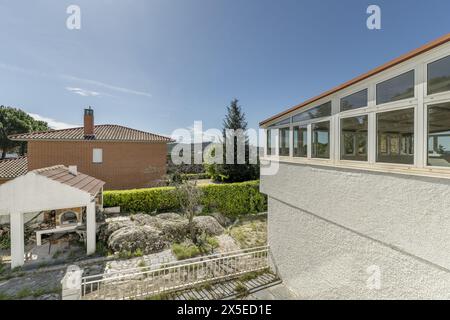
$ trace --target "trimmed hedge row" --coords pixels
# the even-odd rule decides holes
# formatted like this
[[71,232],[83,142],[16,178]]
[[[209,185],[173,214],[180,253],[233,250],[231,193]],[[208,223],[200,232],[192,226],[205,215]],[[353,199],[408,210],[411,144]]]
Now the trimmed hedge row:
[[209,179],[211,178],[209,174],[207,173],[193,173],[189,174],[181,174],[181,178],[183,179],[190,180]]
[[[215,184],[200,186],[203,191],[203,196],[201,201],[203,208],[203,213],[219,212],[230,217],[267,211],[267,197],[259,192],[259,181],[251,181],[249,182],[226,184]],[[174,211],[179,211],[179,204],[175,195],[175,189],[171,187],[142,189],[119,191],[104,191],[104,206],[109,207],[120,206],[123,212],[143,212],[151,214]]]

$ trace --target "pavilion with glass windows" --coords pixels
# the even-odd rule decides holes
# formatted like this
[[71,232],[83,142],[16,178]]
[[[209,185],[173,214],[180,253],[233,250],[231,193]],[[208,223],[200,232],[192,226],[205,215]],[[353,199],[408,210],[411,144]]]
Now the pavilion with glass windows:
[[[287,285],[305,297],[336,298],[388,298],[419,297],[450,298],[450,290],[443,290],[443,283],[450,289],[450,33],[430,43],[307,101],[262,121],[260,125],[266,132],[266,146],[262,166],[276,166],[275,173],[265,174],[262,169],[261,190],[269,197],[269,242],[278,268]],[[384,286],[375,292],[364,287],[367,268],[373,265],[384,271]]]

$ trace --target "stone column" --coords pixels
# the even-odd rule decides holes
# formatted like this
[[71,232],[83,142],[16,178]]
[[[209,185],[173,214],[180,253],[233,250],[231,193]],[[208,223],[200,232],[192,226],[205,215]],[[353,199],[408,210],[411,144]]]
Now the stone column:
[[10,228],[11,238],[11,268],[15,268],[18,267],[23,266],[24,262],[24,222],[23,213],[13,212],[10,216],[10,224],[11,230]]

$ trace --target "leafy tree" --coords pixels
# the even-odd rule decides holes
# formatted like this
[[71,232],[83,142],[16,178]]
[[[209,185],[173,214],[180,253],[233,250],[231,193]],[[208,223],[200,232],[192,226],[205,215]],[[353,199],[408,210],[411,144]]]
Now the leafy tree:
[[197,243],[197,238],[195,225],[193,220],[196,215],[199,206],[200,206],[203,193],[201,189],[197,187],[197,181],[191,181],[183,180],[180,182],[175,184],[175,193],[180,205],[182,212],[188,220],[188,226],[191,240],[195,243]]
[[238,99],[233,99],[227,109],[227,114],[223,122],[223,135],[224,139],[228,138],[229,139],[233,138],[234,142],[234,158],[232,164],[226,164],[226,153],[227,155],[225,140],[223,145],[224,153],[224,159],[223,164],[206,165],[207,172],[211,174],[213,179],[217,181],[230,182],[239,182],[258,179],[259,177],[259,164],[249,164],[249,151],[250,147],[249,145],[248,136],[245,134],[244,138],[245,142],[245,164],[238,164],[238,157],[237,153],[238,147],[237,143],[239,139],[235,136],[232,137],[227,134],[227,129],[237,130],[241,130],[245,133],[247,129],[247,123],[246,118],[241,106],[238,103]]
[[19,142],[8,140],[9,135],[48,130],[49,128],[47,122],[36,120],[25,112],[17,108],[7,107],[2,105],[0,108],[0,150],[2,150],[1,159],[4,159],[8,151],[16,151],[23,156],[26,152],[26,142]]

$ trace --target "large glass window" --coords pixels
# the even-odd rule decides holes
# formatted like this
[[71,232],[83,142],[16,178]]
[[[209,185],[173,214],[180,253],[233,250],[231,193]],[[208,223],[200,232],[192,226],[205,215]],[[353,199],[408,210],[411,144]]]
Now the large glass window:
[[342,119],[341,120],[341,160],[368,161],[367,147],[368,135],[368,115]]
[[414,69],[408,72],[388,80],[381,83],[377,84],[376,90],[377,100],[377,104],[382,104],[415,97],[414,96]]
[[275,145],[274,141],[274,137],[276,130],[277,129],[270,129],[266,131],[267,144],[266,149],[267,155],[275,155],[276,153]]
[[414,108],[386,112],[377,114],[377,162],[389,163],[414,164]]
[[305,126],[303,127],[296,127],[294,128],[293,137],[293,153],[294,157],[307,157],[307,145],[308,147],[307,138],[307,127]]
[[285,125],[290,123],[291,119],[292,118],[286,118],[288,119],[284,119],[271,125],[270,127],[273,127]]
[[438,104],[428,107],[428,165],[435,166],[450,167],[450,102]]
[[428,93],[429,95],[446,91],[450,91],[450,55],[444,58],[429,64],[428,65]]
[[331,116],[331,106],[332,108],[331,101],[324,104],[298,114],[292,117],[293,122],[298,122],[319,118]]
[[363,107],[366,107],[368,102],[368,91],[369,90],[365,89],[363,90],[355,93],[341,99],[340,104],[340,110],[341,112],[349,110],[356,109]]
[[288,128],[281,128],[279,132],[279,156],[289,156],[290,134],[290,129]]
[[312,124],[312,158],[319,158],[330,159],[330,121],[323,122],[317,123]]

